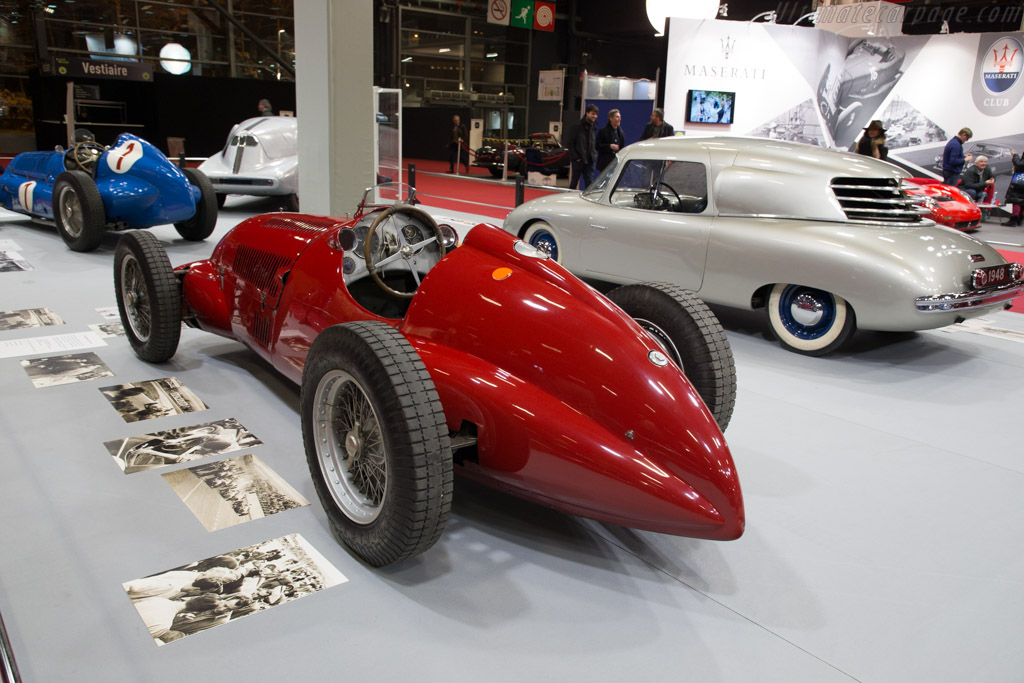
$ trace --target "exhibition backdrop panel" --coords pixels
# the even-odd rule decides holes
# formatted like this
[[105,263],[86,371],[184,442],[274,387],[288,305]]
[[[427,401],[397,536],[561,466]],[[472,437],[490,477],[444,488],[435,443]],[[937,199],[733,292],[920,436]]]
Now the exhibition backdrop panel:
[[[749,23],[671,19],[665,85],[666,119],[689,134],[749,135],[797,141],[850,150],[872,118],[885,122],[891,159],[905,164],[917,175],[941,176],[941,154],[946,141],[967,125],[975,134],[965,150],[987,155],[997,176],[997,198],[1004,198],[1011,172],[1011,150],[1024,151],[1024,74],[1024,34],[1017,32],[854,38],[812,28]],[[687,95],[690,89],[736,91],[733,125],[683,124]]]

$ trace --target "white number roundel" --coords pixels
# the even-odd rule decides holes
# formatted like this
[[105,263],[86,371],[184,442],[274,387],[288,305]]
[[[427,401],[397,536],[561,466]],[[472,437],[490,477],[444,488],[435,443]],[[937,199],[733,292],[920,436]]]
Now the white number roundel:
[[107,153],[106,161],[111,170],[117,173],[122,174],[128,171],[143,155],[143,147],[142,143],[136,140],[128,140]]
[[36,181],[29,181],[18,185],[18,196],[19,202],[24,210],[30,212],[32,211],[33,203],[34,189],[36,185]]

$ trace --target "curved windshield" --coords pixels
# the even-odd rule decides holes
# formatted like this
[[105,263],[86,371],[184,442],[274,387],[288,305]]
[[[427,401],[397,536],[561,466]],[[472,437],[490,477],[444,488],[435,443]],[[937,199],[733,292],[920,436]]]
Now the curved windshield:
[[617,156],[597,177],[592,184],[586,187],[582,194],[582,196],[592,201],[597,201],[604,192],[611,179],[615,174],[618,164]]

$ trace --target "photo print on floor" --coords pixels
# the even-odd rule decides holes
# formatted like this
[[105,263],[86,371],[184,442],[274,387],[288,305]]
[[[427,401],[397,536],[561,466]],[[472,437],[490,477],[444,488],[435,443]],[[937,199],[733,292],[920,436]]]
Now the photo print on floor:
[[72,383],[106,377],[111,377],[115,375],[104,362],[93,352],[82,353],[23,360],[19,362],[36,388],[41,388]]
[[200,459],[211,455],[231,452],[262,445],[259,439],[234,418],[227,419],[104,442],[105,446],[121,469],[127,474]]
[[99,389],[125,421],[129,423],[166,416],[206,410],[208,406],[174,376],[106,387]]
[[117,306],[110,306],[108,307],[99,307],[95,308],[102,318],[109,321],[120,321],[120,315]]
[[47,326],[62,325],[66,322],[58,315],[48,308],[34,308],[0,312],[0,331]]
[[95,324],[90,324],[89,328],[95,332],[100,338],[108,338],[121,336],[125,336],[125,332],[123,326],[120,322],[107,322],[109,323]]
[[25,260],[23,258],[19,252],[13,251],[0,251],[0,273],[4,272],[27,271],[34,270],[34,267]]
[[252,453],[237,457],[166,473],[161,476],[209,532],[310,504],[309,502],[281,477]]
[[299,534],[291,534],[121,584],[158,646],[343,583],[348,580]]

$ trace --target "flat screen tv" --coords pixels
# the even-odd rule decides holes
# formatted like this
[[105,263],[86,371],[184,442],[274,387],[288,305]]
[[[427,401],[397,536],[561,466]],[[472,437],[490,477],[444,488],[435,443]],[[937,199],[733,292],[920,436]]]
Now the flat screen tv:
[[688,123],[714,124],[732,124],[735,116],[735,92],[694,89],[689,90],[687,101],[686,118]]

